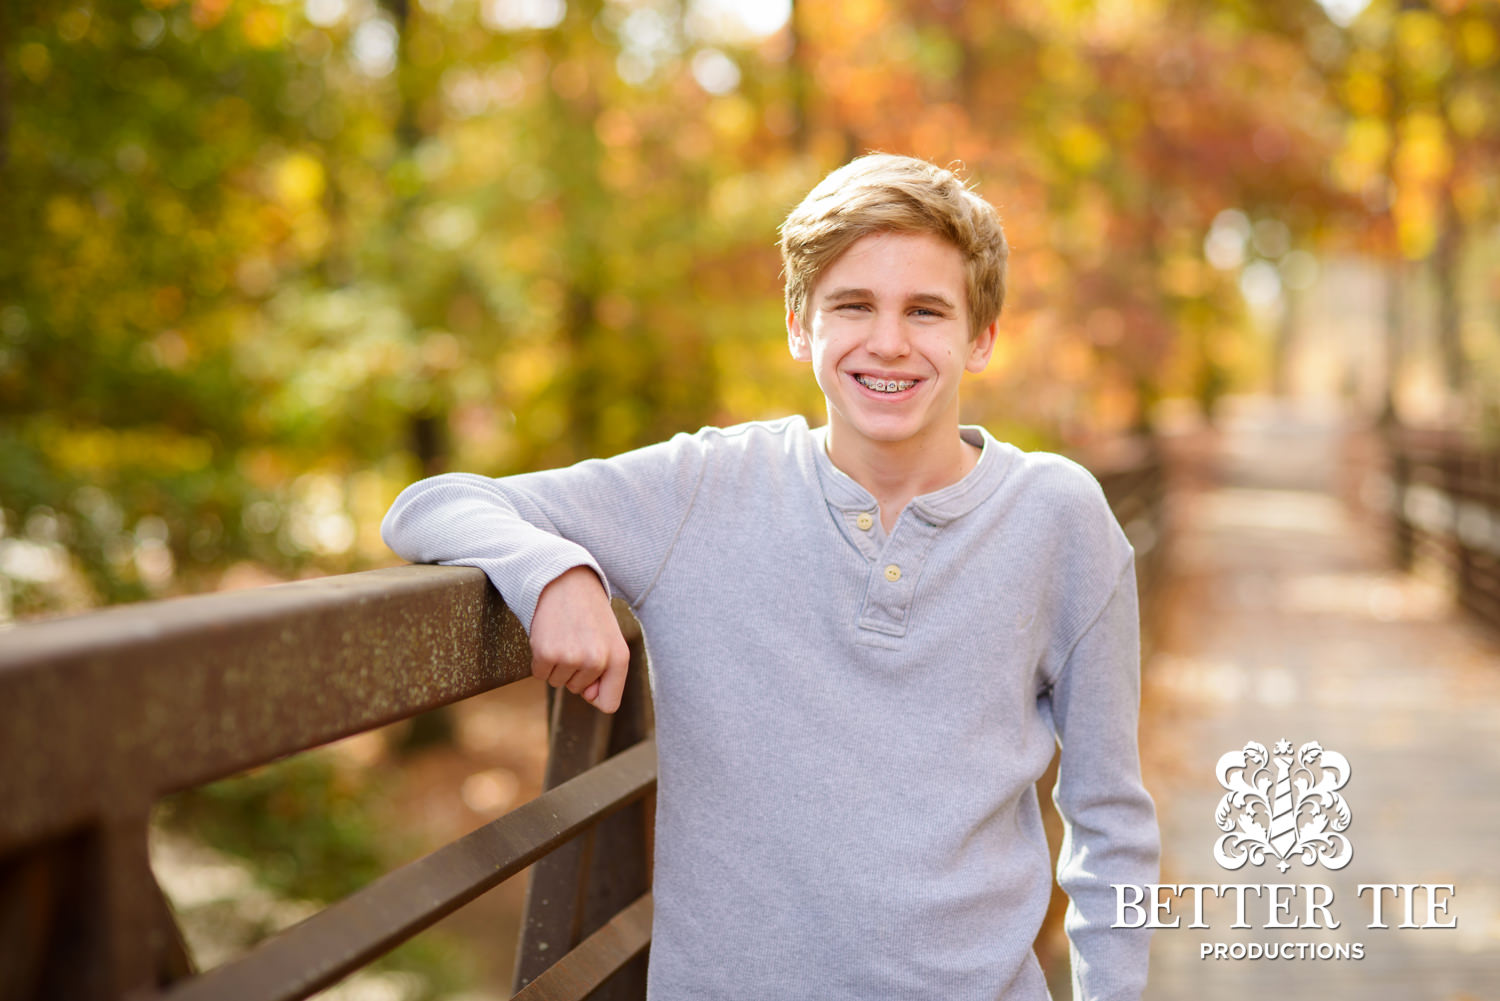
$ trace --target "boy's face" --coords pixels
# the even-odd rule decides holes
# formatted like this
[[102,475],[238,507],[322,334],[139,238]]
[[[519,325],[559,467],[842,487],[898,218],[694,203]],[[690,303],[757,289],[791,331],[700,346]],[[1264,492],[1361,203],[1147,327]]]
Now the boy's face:
[[998,326],[993,323],[971,340],[964,260],[958,248],[933,234],[887,232],[864,236],[825,269],[810,293],[801,319],[789,311],[787,321],[790,350],[795,359],[812,363],[815,377],[827,400],[831,446],[886,445],[956,437],[959,415],[959,384],[963,371],[980,372],[988,365]]

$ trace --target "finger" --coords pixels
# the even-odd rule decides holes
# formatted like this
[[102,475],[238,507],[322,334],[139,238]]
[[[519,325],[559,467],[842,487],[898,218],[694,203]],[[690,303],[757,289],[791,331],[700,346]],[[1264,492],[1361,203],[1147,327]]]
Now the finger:
[[598,666],[578,668],[566,682],[567,689],[575,694],[581,694],[589,687],[597,682],[604,672],[605,666],[602,664]]
[[548,684],[555,689],[564,689],[572,673],[572,669],[565,665],[559,664],[548,678]]
[[552,687],[559,688],[564,686],[575,670],[573,666],[552,658],[543,656],[534,659],[532,672],[535,677]]
[[590,700],[597,708],[606,713],[613,713],[619,708],[628,671],[629,660],[627,654],[612,658],[599,680],[599,689],[595,697]]

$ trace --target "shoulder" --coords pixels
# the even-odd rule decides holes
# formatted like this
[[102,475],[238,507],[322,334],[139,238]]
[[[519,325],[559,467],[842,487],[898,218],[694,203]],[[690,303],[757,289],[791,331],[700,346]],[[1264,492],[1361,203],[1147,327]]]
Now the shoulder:
[[701,459],[697,512],[706,517],[725,517],[728,511],[767,517],[781,505],[807,506],[809,493],[818,483],[814,436],[803,417],[793,416],[774,420],[749,422],[723,427],[705,427],[689,436]]
[[1047,671],[1054,679],[1070,648],[1115,596],[1122,580],[1134,583],[1129,573],[1135,554],[1095,474],[1075,460],[1050,452],[1027,452],[1004,445],[1013,452],[1011,466],[997,495],[1007,500],[998,513],[999,536],[1013,540],[1026,554],[1022,561],[1042,592],[1048,595],[1048,616],[1052,626]]
[[720,470],[736,479],[744,475],[765,475],[777,469],[799,468],[810,462],[812,435],[805,420],[800,414],[773,420],[753,421],[723,427],[709,426],[691,434],[677,436],[686,439],[685,445],[699,453],[707,470]]
[[783,449],[808,437],[806,421],[799,416],[770,421],[756,421],[727,426],[704,426],[695,431],[681,431],[664,440],[616,454],[610,457],[584,460],[579,466],[604,465],[642,467],[664,463],[670,465],[712,463],[720,456]]
[[1099,482],[1092,472],[1076,461],[1060,454],[1043,451],[1025,451],[985,433],[985,449],[996,451],[996,458],[1006,468],[1000,492],[1014,504],[1052,512],[1057,517],[1104,519],[1113,524],[1114,518]]
[[723,427],[709,426],[702,428],[692,436],[697,439],[705,450],[742,452],[760,450],[778,451],[799,448],[811,437],[806,420],[800,414],[772,420],[751,421]]
[[509,477],[506,482],[528,483],[535,479],[558,481],[570,489],[649,491],[665,487],[677,493],[696,493],[704,482],[721,478],[722,470],[764,469],[775,464],[774,454],[799,448],[798,439],[807,437],[806,423],[800,417],[774,421],[754,422],[726,427],[705,426],[695,431],[681,431],[664,440],[607,457],[586,459],[572,466]]
[[811,452],[812,435],[804,418],[799,415],[772,420],[748,422],[726,426],[706,426],[691,432],[679,432],[666,441],[615,457],[607,462],[629,466],[649,467],[663,462],[673,467],[696,469],[695,475],[716,480],[776,477],[775,470],[796,468],[805,464]]
[[1037,500],[1061,506],[1068,510],[1083,513],[1103,511],[1108,514],[1108,503],[1097,478],[1085,466],[1063,455],[1044,451],[1024,452],[1018,450],[1016,469],[1018,488],[1035,496]]
[[986,435],[985,447],[997,449],[995,458],[1004,465],[1004,475],[990,501],[991,516],[1013,528],[1052,559],[1064,564],[1076,559],[1091,562],[1101,559],[1116,568],[1131,554],[1130,546],[1097,478],[1083,465],[1067,457],[1046,451],[1025,451]]

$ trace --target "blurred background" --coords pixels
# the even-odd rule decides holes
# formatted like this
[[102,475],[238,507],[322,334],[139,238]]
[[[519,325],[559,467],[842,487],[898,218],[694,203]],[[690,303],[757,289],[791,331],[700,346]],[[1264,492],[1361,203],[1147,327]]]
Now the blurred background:
[[[1225,427],[1261,433],[1232,456],[1243,473],[1288,461],[1286,426],[1255,400],[1280,400],[1322,429],[1436,428],[1491,445],[1500,433],[1500,5],[1486,0],[1057,0],[1048,3],[881,0],[89,0],[5,5],[0,39],[0,624],[116,603],[352,570],[394,562],[377,537],[380,516],[402,485],[447,468],[499,475],[616,452],[703,425],[801,412],[821,421],[821,396],[785,350],[775,226],[818,178],[850,157],[876,148],[956,164],[1002,212],[1014,250],[997,360],[968,390],[967,417],[1026,447],[1078,450],[1152,431],[1190,444]],[[212,790],[170,807],[201,833],[182,841],[164,821],[161,848],[201,875],[175,899],[242,891],[235,922],[274,927],[302,913],[292,896],[334,899],[425,839],[394,820],[453,812],[442,836],[506,808],[539,782],[537,695],[523,692],[454,718],[366,740],[271,783]],[[368,997],[463,996],[508,963],[428,948]],[[284,841],[247,871],[227,860],[265,826]],[[331,881],[292,892],[284,869],[296,860]],[[1162,677],[1193,689],[1192,659],[1181,653]],[[1337,443],[1303,458],[1314,470],[1347,455]],[[425,745],[460,749],[465,760],[418,756]],[[451,781],[446,807],[420,796]],[[503,727],[538,739],[499,746]]]
[[1225,392],[1267,387],[1346,398],[1366,414],[1493,425],[1500,367],[1496,328],[1500,17],[1493,2],[1062,2],[1041,4],[686,0],[99,0],[8,6],[0,110],[5,242],[0,254],[0,620],[388,561],[375,529],[398,485],[447,467],[499,474],[616,452],[685,428],[822,408],[814,383],[785,356],[775,238],[779,219],[824,172],[874,148],[957,162],[1003,212],[1015,250],[1002,353],[971,397],[972,416],[1027,444],[1059,446],[1150,424],[1161,397],[1188,397],[1208,412]]

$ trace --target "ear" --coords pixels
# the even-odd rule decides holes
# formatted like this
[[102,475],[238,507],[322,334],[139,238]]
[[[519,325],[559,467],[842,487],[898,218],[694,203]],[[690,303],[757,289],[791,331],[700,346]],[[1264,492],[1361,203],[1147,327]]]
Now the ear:
[[970,342],[968,359],[965,364],[965,369],[972,373],[979,373],[985,370],[992,355],[998,334],[998,319],[981,330],[979,334]]
[[788,309],[785,322],[787,331],[789,351],[795,360],[803,362],[811,362],[812,356],[810,339],[794,310]]

